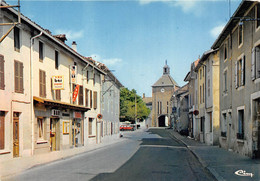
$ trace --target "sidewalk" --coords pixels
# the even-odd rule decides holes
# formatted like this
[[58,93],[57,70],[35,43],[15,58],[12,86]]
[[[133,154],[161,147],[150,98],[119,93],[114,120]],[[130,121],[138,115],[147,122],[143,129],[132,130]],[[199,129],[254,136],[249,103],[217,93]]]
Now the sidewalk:
[[109,141],[109,142],[92,145],[83,146],[81,147],[77,147],[72,149],[68,149],[59,151],[55,151],[47,153],[35,155],[28,157],[20,157],[9,160],[3,161],[0,160],[0,181],[6,177],[10,176],[15,175],[27,169],[44,164],[63,159],[71,157],[82,153],[89,152],[106,147],[119,142],[124,141],[124,138],[117,138],[119,139],[114,139]]
[[[260,181],[260,160],[255,160],[245,156],[242,156],[236,153],[228,151],[224,149],[217,146],[209,146],[203,143],[193,140],[181,135],[173,130],[168,131],[176,138],[185,144],[190,151],[197,157],[201,164],[213,174],[217,180],[225,180],[229,181],[234,180],[236,181],[241,180],[255,180]],[[254,176],[239,176],[234,173],[239,170],[243,170],[247,173],[252,173]]]

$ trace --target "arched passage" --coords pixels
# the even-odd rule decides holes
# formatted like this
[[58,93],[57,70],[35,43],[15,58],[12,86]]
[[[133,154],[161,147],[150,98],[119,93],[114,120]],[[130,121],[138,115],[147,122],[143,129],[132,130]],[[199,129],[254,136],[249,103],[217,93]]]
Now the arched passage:
[[165,115],[161,115],[158,119],[158,120],[159,125],[158,123],[159,127],[165,127],[166,126],[165,123]]

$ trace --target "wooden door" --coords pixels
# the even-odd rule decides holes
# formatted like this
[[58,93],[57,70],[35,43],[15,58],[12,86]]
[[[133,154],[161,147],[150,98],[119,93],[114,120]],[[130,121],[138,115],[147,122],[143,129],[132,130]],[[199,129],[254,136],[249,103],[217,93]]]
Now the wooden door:
[[18,116],[14,116],[13,121],[13,157],[19,157],[19,118]]

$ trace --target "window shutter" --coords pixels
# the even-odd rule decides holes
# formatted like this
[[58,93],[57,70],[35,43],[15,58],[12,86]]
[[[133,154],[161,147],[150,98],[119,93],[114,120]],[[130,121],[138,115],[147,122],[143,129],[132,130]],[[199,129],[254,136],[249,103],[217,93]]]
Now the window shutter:
[[244,55],[241,61],[241,79],[240,82],[241,80],[241,85],[244,85],[245,83],[245,57]]
[[42,95],[42,72],[40,69],[39,74],[39,93],[41,97]]
[[43,82],[43,94],[45,98],[46,96],[46,74],[44,70],[43,72],[42,78]]
[[23,92],[24,91],[23,84],[23,63],[19,63],[20,65],[20,69],[19,74],[20,72],[19,79],[19,84],[20,84],[19,88],[20,90],[18,91]]
[[19,90],[18,86],[19,88],[19,71],[18,73],[19,66],[17,61],[14,61],[14,66],[15,72],[14,70],[15,77],[14,75],[15,79],[14,82],[15,80],[15,92],[18,92]]
[[4,56],[0,55],[0,89],[4,89],[5,88],[4,75]]
[[256,50],[255,46],[252,50],[252,54],[251,65],[251,76],[252,80],[255,80],[256,76],[256,67],[255,69],[256,61]]
[[85,106],[88,107],[88,94],[89,90],[87,89],[85,89]]
[[237,77],[238,69],[238,63],[236,60],[235,65],[235,88],[238,88],[238,75]]
[[255,78],[259,78],[260,76],[260,48],[258,47],[256,47],[255,50],[255,60],[254,58],[255,66],[255,72],[256,70],[255,74]]
[[98,92],[94,91],[94,109],[97,109],[97,93]]

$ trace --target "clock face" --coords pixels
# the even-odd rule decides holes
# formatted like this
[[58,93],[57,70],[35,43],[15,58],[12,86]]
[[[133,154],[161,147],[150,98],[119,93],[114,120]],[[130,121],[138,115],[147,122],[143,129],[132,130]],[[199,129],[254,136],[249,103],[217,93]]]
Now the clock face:
[[162,87],[161,92],[165,92],[164,87],[163,89]]

